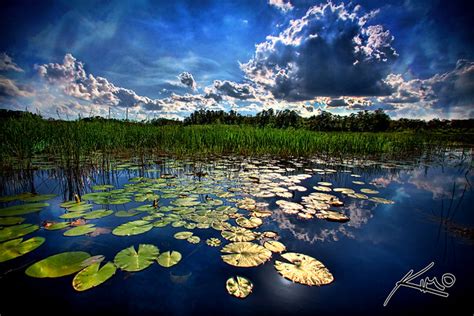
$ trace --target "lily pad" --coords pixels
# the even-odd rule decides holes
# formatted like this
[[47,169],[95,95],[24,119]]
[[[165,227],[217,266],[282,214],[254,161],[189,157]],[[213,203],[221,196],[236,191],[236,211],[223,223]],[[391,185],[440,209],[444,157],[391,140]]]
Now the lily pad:
[[157,257],[159,253],[159,249],[155,246],[150,244],[140,244],[137,252],[133,246],[122,250],[115,256],[114,261],[115,265],[121,269],[126,271],[133,272],[140,271],[145,269],[150,266]]
[[368,200],[370,200],[377,203],[386,204],[392,204],[396,203],[394,201],[383,198],[377,197],[372,197]]
[[31,195],[27,197],[21,198],[22,201],[27,202],[39,202],[48,200],[53,198],[56,197],[56,194],[31,194]]
[[264,247],[271,251],[275,253],[280,253],[286,250],[286,246],[280,242],[272,240],[271,240],[264,242]]
[[193,235],[193,232],[185,231],[181,232],[179,232],[174,234],[174,238],[177,239],[187,239]]
[[111,233],[117,236],[128,236],[141,234],[147,232],[152,229],[153,225],[153,224],[147,221],[141,220],[135,220],[137,221],[133,221],[125,223],[115,228]]
[[70,226],[70,223],[68,222],[47,222],[47,223],[43,225],[44,229],[49,230],[58,230],[63,229]]
[[231,265],[239,267],[254,267],[264,263],[271,258],[272,252],[264,247],[254,243],[250,242],[235,242],[226,245],[220,251],[225,254],[220,257],[224,260],[223,261]]
[[15,225],[23,223],[25,220],[25,218],[21,217],[3,217],[5,218],[0,218],[0,225],[4,226]]
[[200,237],[196,236],[192,236],[186,239],[189,243],[196,244],[200,242]]
[[70,212],[63,214],[60,216],[59,217],[63,219],[72,219],[76,218],[81,217],[84,215],[84,212]]
[[234,242],[251,241],[255,239],[256,237],[255,233],[248,229],[240,227],[232,227],[228,230],[225,230],[221,232],[222,237],[223,237],[228,240]]
[[114,212],[111,210],[102,209],[100,210],[95,210],[90,212],[85,215],[84,214],[84,218],[89,220],[94,219],[102,218],[108,216],[112,214]]
[[247,218],[244,217],[240,217],[236,219],[236,223],[240,226],[246,228],[255,228],[263,224],[263,222],[261,218],[257,217],[251,217],[247,219]]
[[87,224],[79,226],[70,229],[64,232],[64,236],[74,237],[75,236],[79,236],[91,233],[95,231],[96,229],[94,224]]
[[371,189],[365,188],[364,188],[360,190],[362,193],[369,194],[378,194],[379,192],[379,191]]
[[65,252],[53,255],[31,265],[25,272],[28,276],[38,278],[54,278],[69,275],[83,269],[83,261],[89,258],[90,254],[86,252],[82,252]]
[[316,285],[318,286],[328,284],[334,280],[333,276],[325,266],[319,261],[310,256],[298,253],[287,253],[280,255],[291,263],[282,262],[277,260],[274,265],[279,274],[291,281],[310,286]]
[[206,244],[212,247],[217,247],[221,245],[221,240],[217,238],[210,238],[206,240]]
[[168,268],[175,265],[180,261],[182,257],[181,253],[180,253],[176,251],[166,251],[158,256],[157,261],[161,266]]
[[36,212],[40,211],[44,207],[49,206],[49,203],[39,202],[41,203],[27,203],[19,205],[15,205],[0,209],[0,217],[7,216],[13,216],[27,214]]
[[100,265],[100,262],[95,262],[85,268],[75,275],[72,283],[73,287],[76,291],[84,291],[90,289],[99,285],[105,282],[115,274],[116,270],[115,265],[111,262],[106,263],[103,267],[99,269]]
[[34,250],[43,244],[46,238],[40,237],[33,237],[23,242],[23,238],[14,239],[0,244],[0,262],[7,261],[21,256]]
[[7,240],[16,238],[21,237],[35,231],[39,229],[39,225],[25,224],[19,224],[21,225],[16,225],[7,227],[0,229],[0,242],[6,241]]
[[246,278],[239,276],[235,276],[237,277],[232,277],[227,280],[226,283],[226,288],[229,294],[239,298],[244,298],[246,297],[252,292],[253,286],[252,282]]
[[97,190],[100,191],[113,188],[115,187],[113,185],[109,185],[105,184],[106,185],[96,185],[92,187],[93,190]]

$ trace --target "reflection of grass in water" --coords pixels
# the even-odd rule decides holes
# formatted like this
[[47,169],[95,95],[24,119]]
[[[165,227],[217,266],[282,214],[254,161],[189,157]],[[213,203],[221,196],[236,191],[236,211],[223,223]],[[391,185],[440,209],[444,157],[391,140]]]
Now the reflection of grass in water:
[[270,154],[282,156],[298,155],[307,156],[316,154],[339,155],[372,155],[385,154],[392,155],[425,149],[430,145],[442,145],[448,140],[454,140],[453,135],[444,138],[439,135],[402,132],[380,133],[334,132],[314,132],[305,130],[262,128],[247,126],[210,125],[202,126],[155,126],[150,124],[114,121],[49,121],[26,115],[21,117],[2,120],[0,153],[1,157],[31,158],[36,154],[50,154],[60,157],[67,162],[80,162],[84,156],[95,152],[110,153],[126,150],[138,155],[150,150],[160,153],[168,153],[180,155],[201,155],[230,153],[250,155]]

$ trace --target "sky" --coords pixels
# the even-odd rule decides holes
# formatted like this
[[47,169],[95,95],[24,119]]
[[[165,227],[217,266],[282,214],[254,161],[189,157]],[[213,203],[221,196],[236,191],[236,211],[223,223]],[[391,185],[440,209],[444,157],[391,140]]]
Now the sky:
[[0,5],[0,109],[27,110],[48,117],[64,119],[93,116],[124,118],[127,112],[130,119],[140,120],[158,118],[182,119],[197,109],[234,111],[247,115],[271,108],[275,110],[294,110],[304,117],[316,115],[323,111],[344,115],[363,110],[384,109],[392,118],[443,119],[474,118],[474,32],[473,5],[468,1],[389,0],[385,1],[370,0],[346,2],[294,0],[136,1],[3,1]]

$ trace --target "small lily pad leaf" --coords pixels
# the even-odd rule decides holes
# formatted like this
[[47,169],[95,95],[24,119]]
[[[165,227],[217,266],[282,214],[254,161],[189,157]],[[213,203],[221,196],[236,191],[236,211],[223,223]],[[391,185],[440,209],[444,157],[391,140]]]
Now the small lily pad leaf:
[[58,230],[63,229],[70,226],[70,223],[68,222],[48,222],[43,225],[44,229],[49,230]]
[[196,244],[200,242],[200,237],[196,236],[192,236],[186,239],[189,243]]
[[21,225],[16,225],[7,227],[0,229],[0,242],[21,237],[35,231],[39,229],[39,225],[25,224],[19,224]]
[[150,244],[140,244],[139,246],[138,253],[135,249],[134,246],[124,249],[117,254],[114,259],[114,262],[116,266],[123,270],[131,272],[141,271],[150,266],[157,257],[159,253],[159,249],[155,246]]
[[93,190],[97,190],[100,191],[113,188],[115,187],[113,185],[109,185],[105,184],[106,185],[96,185],[92,187]]
[[72,274],[82,269],[83,269],[82,262],[91,256],[86,252],[82,252],[65,252],[54,255],[46,258],[40,261],[35,263],[29,267],[25,272],[28,276],[38,278],[52,278],[64,276]]
[[125,223],[115,228],[111,233],[117,236],[129,236],[141,234],[147,232],[152,229],[153,226],[150,222],[142,220],[135,220],[137,221],[133,221]]
[[64,232],[64,236],[74,237],[75,236],[79,236],[91,233],[95,231],[96,229],[94,224],[87,224],[79,226],[70,229]]
[[168,268],[175,265],[181,260],[182,256],[178,251],[166,251],[158,256],[157,261],[162,267],[164,267]]
[[232,277],[227,280],[226,283],[226,288],[229,294],[239,298],[245,298],[252,292],[253,286],[252,282],[246,278],[239,276],[235,276],[237,277]]
[[27,214],[36,212],[40,211],[44,207],[49,206],[49,203],[39,202],[41,203],[27,203],[19,205],[15,205],[0,209],[0,217],[7,216],[13,216]]
[[23,238],[14,239],[0,244],[0,262],[4,262],[21,256],[30,252],[34,250],[43,244],[46,238],[40,237],[33,237],[29,239],[24,241],[23,242]]
[[251,228],[249,229],[255,228],[263,224],[263,222],[261,218],[257,217],[251,217],[247,219],[248,218],[242,217],[240,217],[236,219],[236,223],[240,226],[246,228]]
[[286,246],[280,242],[272,240],[268,241],[267,240],[264,244],[264,247],[271,251],[275,253],[280,253],[286,250]]
[[206,240],[206,244],[212,247],[217,247],[221,245],[221,240],[217,238],[210,238]]
[[15,225],[23,223],[25,220],[25,218],[21,217],[3,217],[5,218],[0,218],[0,225],[3,226]]
[[256,238],[256,234],[250,230],[242,227],[232,227],[228,230],[225,230],[221,232],[222,237],[223,237],[228,240],[234,242],[251,241],[255,239]]
[[88,213],[84,215],[84,219],[90,220],[93,219],[97,219],[105,217],[110,215],[114,212],[112,210],[108,210],[102,209],[100,210],[95,210]]
[[282,262],[277,260],[274,265],[279,274],[291,281],[310,286],[316,285],[318,286],[328,284],[334,280],[333,276],[325,266],[319,261],[310,256],[298,253],[285,253],[281,256],[291,263]]
[[116,270],[115,265],[111,262],[107,263],[99,269],[100,265],[99,261],[88,266],[75,275],[72,283],[73,287],[76,291],[84,291],[90,289],[99,285],[105,282],[115,274]]
[[254,267],[264,263],[271,258],[272,252],[260,245],[250,242],[236,242],[225,245],[220,251],[225,254],[221,256],[224,262],[234,266],[241,267]]
[[59,216],[59,218],[64,219],[72,219],[82,217],[84,214],[84,212],[69,212],[64,214],[63,214]]
[[396,203],[394,201],[383,198],[377,197],[372,197],[368,200],[370,200],[377,203],[386,204],[392,204]]
[[181,232],[179,232],[174,234],[174,238],[177,239],[187,239],[193,235],[193,232],[185,231]]
[[379,191],[371,189],[365,188],[364,188],[360,190],[362,193],[369,194],[378,194],[379,192]]

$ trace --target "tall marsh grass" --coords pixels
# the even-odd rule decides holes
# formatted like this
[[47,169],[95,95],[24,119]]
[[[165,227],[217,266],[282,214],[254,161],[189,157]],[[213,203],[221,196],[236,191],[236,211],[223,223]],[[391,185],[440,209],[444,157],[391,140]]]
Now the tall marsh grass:
[[101,121],[48,121],[35,117],[25,116],[18,118],[8,118],[0,121],[0,155],[4,161],[10,158],[21,159],[28,159],[38,154],[44,154],[60,157],[65,161],[79,161],[82,157],[99,152],[109,154],[124,151],[137,155],[149,152],[179,155],[238,154],[249,155],[302,156],[324,155],[341,156],[355,155],[364,157],[378,155],[395,156],[444,145],[451,139],[439,135],[404,132],[374,133],[344,132],[314,132],[302,129],[287,129],[259,128],[248,126],[215,125],[173,126],[155,126],[151,124],[105,120]]

